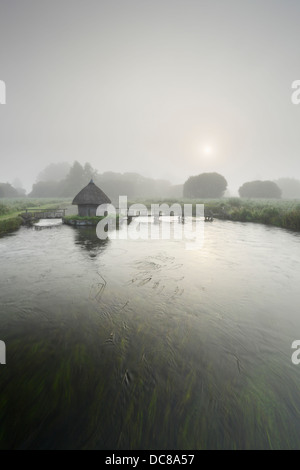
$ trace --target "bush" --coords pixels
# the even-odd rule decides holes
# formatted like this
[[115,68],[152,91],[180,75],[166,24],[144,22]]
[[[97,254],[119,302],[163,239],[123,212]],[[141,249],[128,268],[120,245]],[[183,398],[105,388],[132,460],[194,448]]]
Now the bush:
[[227,188],[227,182],[225,178],[221,175],[217,173],[204,173],[197,176],[192,176],[184,183],[183,192],[183,196],[187,198],[221,198],[224,194]]
[[10,210],[8,206],[3,204],[0,204],[0,216],[2,216],[8,214],[9,214]]
[[277,184],[271,181],[254,181],[250,182],[245,182],[239,189],[239,193],[240,197],[245,198],[277,198],[275,199],[281,198],[281,189],[277,185]]
[[16,218],[12,218],[1,220],[0,221],[0,235],[8,232],[16,230],[20,227],[22,223],[22,219],[19,217],[14,217]]

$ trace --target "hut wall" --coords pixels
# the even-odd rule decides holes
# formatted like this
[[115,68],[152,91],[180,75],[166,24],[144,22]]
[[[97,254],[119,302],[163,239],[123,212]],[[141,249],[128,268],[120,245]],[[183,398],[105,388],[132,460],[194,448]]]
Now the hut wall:
[[78,205],[78,215],[81,217],[95,217],[98,205]]

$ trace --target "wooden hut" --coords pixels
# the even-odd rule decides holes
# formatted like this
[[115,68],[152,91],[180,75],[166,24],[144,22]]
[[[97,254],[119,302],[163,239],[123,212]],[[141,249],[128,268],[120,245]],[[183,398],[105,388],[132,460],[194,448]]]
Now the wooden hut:
[[92,179],[89,184],[80,191],[73,200],[72,204],[78,206],[78,215],[81,217],[95,217],[98,206],[104,204],[109,204],[112,202],[105,193],[98,187],[94,183]]

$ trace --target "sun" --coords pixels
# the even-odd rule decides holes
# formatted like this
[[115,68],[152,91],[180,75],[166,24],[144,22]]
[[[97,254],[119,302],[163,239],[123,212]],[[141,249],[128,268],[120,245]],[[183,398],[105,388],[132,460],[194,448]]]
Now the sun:
[[212,154],[213,153],[213,149],[211,145],[205,145],[203,149],[204,154],[208,156]]
[[209,160],[214,159],[216,155],[216,148],[214,144],[212,142],[208,141],[201,142],[203,143],[198,142],[196,149],[198,156],[202,157],[203,159],[208,161]]

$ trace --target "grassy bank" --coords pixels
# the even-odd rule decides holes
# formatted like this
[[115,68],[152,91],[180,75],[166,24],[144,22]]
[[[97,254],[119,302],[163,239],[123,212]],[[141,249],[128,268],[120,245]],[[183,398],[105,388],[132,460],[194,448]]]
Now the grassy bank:
[[19,199],[0,199],[0,235],[16,230],[21,226],[22,220],[19,216],[19,214],[27,209],[45,209],[66,208],[70,203],[70,201],[66,199],[43,199],[36,199],[23,198]]
[[243,222],[249,222],[266,224],[300,232],[300,200],[279,200],[228,198],[221,199],[213,199],[193,200],[187,199],[155,201],[138,201],[146,205],[150,210],[151,204],[164,203],[171,204],[179,203],[183,209],[184,204],[193,204],[193,214],[196,215],[196,204],[204,204],[206,210],[210,210],[213,214],[214,218]]
[[64,220],[68,221],[72,220],[81,221],[91,221],[98,222],[104,218],[104,216],[96,216],[92,217],[84,216],[84,217],[76,215],[69,215],[71,216],[66,216],[65,215]]
[[119,225],[119,216],[117,213],[116,215],[104,216],[98,216],[90,217],[86,216],[84,217],[76,215],[72,215],[63,217],[63,222],[68,225],[77,226],[96,226],[101,220],[106,219],[115,220],[115,226],[118,227]]
[[19,217],[7,217],[9,218],[0,219],[0,235],[6,233],[17,230],[21,225],[22,223],[22,219]]
[[[208,199],[198,200],[182,199],[178,200],[174,199],[160,200],[140,200],[128,203],[128,208],[131,204],[139,202],[143,204],[149,209],[151,209],[151,204],[160,204],[165,203],[170,206],[178,202],[183,208],[184,204],[193,204],[193,213],[196,214],[196,204],[204,204],[206,210],[210,210],[215,218],[234,221],[260,223],[300,232],[300,200],[279,200],[228,198],[220,199]],[[43,209],[66,208],[70,205],[70,200],[64,199],[0,199],[0,235],[7,232],[18,229],[22,222],[18,215],[26,209]],[[81,221],[94,219],[95,225],[102,217],[87,218],[72,215],[65,218],[69,219]]]
[[297,231],[300,231],[300,200],[251,200],[237,199],[222,200],[209,202],[205,203],[205,207],[211,210],[216,218],[221,218],[227,220],[246,222],[260,223]]
[[19,213],[27,209],[40,208],[38,209],[49,208],[63,208],[70,204],[70,199],[46,198],[15,198],[0,198],[0,217],[6,215],[10,215],[13,213]]

